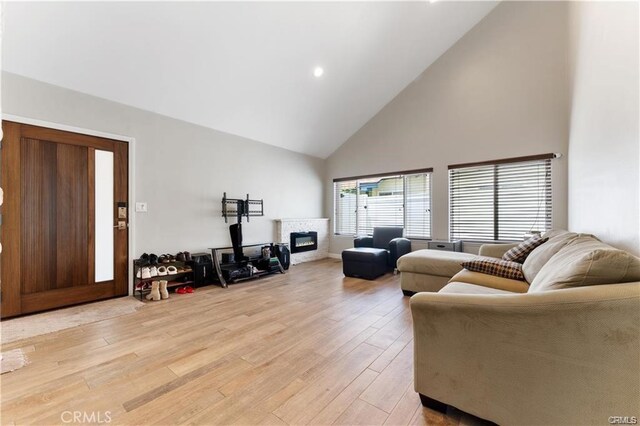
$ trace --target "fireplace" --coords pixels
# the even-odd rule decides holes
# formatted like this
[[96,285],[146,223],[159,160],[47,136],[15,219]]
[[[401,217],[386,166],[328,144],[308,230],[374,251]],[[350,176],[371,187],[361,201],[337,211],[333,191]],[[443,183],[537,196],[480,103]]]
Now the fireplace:
[[291,253],[296,253],[317,250],[318,246],[317,241],[317,232],[313,231],[307,232],[292,232],[290,235],[290,241]]

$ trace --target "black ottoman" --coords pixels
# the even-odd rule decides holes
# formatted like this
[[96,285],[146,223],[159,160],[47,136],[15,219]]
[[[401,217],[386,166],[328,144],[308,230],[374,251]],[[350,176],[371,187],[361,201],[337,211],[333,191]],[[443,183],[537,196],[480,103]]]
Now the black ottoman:
[[372,280],[386,273],[388,269],[388,250],[364,247],[346,249],[342,252],[343,270],[344,275],[350,277],[357,277]]

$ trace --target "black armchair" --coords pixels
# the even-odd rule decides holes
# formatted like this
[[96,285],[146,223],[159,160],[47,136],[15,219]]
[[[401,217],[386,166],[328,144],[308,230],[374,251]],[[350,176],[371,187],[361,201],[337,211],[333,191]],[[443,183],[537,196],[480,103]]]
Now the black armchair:
[[395,268],[398,258],[411,251],[411,241],[403,236],[403,228],[397,227],[376,227],[373,232],[373,236],[368,236],[356,237],[354,240],[354,248],[364,247],[388,250],[388,264],[391,269]]
[[361,277],[369,279],[373,279],[389,270],[393,270],[396,266],[398,258],[411,251],[411,241],[402,237],[403,232],[403,228],[397,227],[374,227],[373,236],[357,237],[354,241],[354,248],[345,250],[342,254],[343,264],[343,271],[346,276]]

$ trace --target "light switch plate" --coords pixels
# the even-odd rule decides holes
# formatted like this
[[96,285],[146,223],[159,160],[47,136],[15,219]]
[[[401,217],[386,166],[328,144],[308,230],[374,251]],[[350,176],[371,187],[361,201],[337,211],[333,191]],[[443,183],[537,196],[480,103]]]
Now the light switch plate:
[[147,212],[147,203],[145,202],[136,202],[135,207],[136,205],[136,212]]

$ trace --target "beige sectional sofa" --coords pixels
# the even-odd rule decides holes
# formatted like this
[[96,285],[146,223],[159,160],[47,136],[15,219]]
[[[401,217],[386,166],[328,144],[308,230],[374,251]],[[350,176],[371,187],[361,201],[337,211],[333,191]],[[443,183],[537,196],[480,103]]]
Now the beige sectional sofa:
[[[446,264],[441,253],[412,253],[408,263],[398,261],[400,272],[409,274],[409,281],[403,280],[403,290],[420,291],[411,298],[415,342],[415,388],[425,405],[437,408],[449,405],[499,424],[545,425],[558,424],[608,424],[614,416],[640,418],[640,259],[603,243],[593,236],[552,230],[547,242],[534,250],[524,262],[523,271],[527,282],[504,279],[464,270],[455,271],[460,256]],[[498,257],[511,246],[490,245],[481,254]],[[435,263],[430,268],[420,269],[416,258]],[[439,284],[453,271],[446,284],[439,288]]]
[[[406,296],[423,291],[436,292],[443,288],[451,279],[455,275],[463,270],[461,263],[476,258],[476,255],[462,252],[454,252],[426,249],[412,252],[398,259],[397,268],[401,275],[401,287]],[[479,255],[499,258],[508,250],[518,244],[485,244],[480,247]],[[493,285],[502,288],[500,283],[501,279],[497,279]],[[509,284],[505,282],[504,285],[509,289]],[[491,287],[492,285],[484,284]]]

